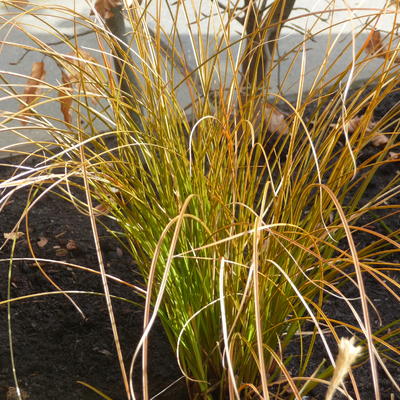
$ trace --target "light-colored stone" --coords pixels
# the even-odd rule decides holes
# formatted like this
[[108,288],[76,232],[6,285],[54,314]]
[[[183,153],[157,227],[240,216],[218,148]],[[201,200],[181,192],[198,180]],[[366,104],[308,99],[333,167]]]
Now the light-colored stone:
[[[271,93],[288,96],[297,94],[300,86],[299,82],[304,79],[302,86],[304,91],[310,90],[319,80],[328,81],[352,62],[352,55],[360,50],[368,34],[368,29],[359,34],[365,23],[384,6],[385,0],[341,0],[330,6],[335,12],[319,14],[325,21],[317,18],[318,11],[326,9],[328,1],[297,0],[296,7],[279,40],[279,54],[285,58],[274,71],[271,80]],[[14,112],[19,106],[18,102],[10,98],[13,90],[22,93],[33,62],[45,60],[47,74],[45,80],[51,85],[58,85],[61,80],[60,70],[52,60],[36,52],[30,52],[16,65],[9,64],[17,61],[25,50],[15,45],[36,46],[28,36],[33,35],[45,43],[51,43],[59,39],[54,37],[57,31],[67,34],[74,33],[74,25],[69,14],[65,14],[66,9],[76,6],[76,11],[87,18],[92,7],[89,2],[81,0],[37,0],[32,2],[25,8],[37,10],[15,18],[15,8],[10,7],[6,8],[0,0],[0,12],[4,18],[0,20],[0,75],[5,81],[0,82],[0,113]],[[13,150],[29,148],[29,142],[40,140],[45,144],[54,140],[45,129],[31,129],[28,124],[23,130],[19,121],[10,120],[0,128],[0,153],[0,157],[10,155]],[[203,38],[207,28],[207,20],[201,24],[201,32],[197,31],[195,25],[189,26],[182,7],[178,20],[179,31],[181,35],[184,49],[193,68],[195,67],[198,59],[194,55],[198,50],[198,39],[192,41],[189,34],[189,28]],[[353,81],[369,78],[383,61],[378,59],[364,63],[362,67],[357,67],[352,77]],[[98,47],[95,35],[90,34],[79,37],[79,46],[95,53]],[[36,109],[45,114],[62,120],[58,102],[50,102]],[[379,18],[377,28],[390,30],[393,23],[393,7]],[[216,1],[201,1],[202,8],[198,13],[216,12]],[[172,22],[166,6],[161,9],[162,23],[168,33]],[[185,1],[189,20],[194,21],[196,16],[192,5],[198,2]],[[183,105],[190,101],[187,92],[182,88],[178,95]],[[71,50],[63,44],[49,46],[62,53],[67,53]],[[304,39],[304,34],[294,31],[299,29],[304,31],[306,35],[313,37],[313,41],[308,40],[303,48],[300,44]],[[239,44],[230,49],[235,60],[239,51]],[[211,27],[217,31],[219,18],[217,15]],[[153,0],[148,11],[155,13],[155,0]],[[237,24],[232,27],[232,32],[239,31],[241,26]],[[49,96],[54,96],[56,91],[47,89]],[[86,28],[79,26],[76,31],[81,32]],[[363,53],[358,60],[363,60],[367,57]],[[238,34],[232,33],[234,40],[239,38]],[[287,58],[285,54],[296,48]],[[55,121],[54,126],[63,126]],[[213,49],[209,48],[208,52],[212,55]],[[219,85],[217,75],[215,85]],[[344,78],[343,87],[348,82]],[[101,129],[101,123],[96,128]]]

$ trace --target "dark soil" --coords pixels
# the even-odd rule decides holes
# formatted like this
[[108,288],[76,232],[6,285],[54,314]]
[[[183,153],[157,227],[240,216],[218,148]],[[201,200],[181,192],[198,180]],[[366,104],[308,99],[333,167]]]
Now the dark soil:
[[[45,400],[98,399],[102,397],[77,382],[84,382],[100,390],[115,400],[126,398],[116,354],[113,336],[104,298],[101,276],[49,261],[40,264],[51,279],[64,290],[83,291],[88,293],[70,295],[83,312],[84,317],[64,294],[36,296],[10,303],[12,346],[19,385],[29,396],[30,400]],[[98,270],[98,262],[89,219],[57,195],[49,193],[29,212],[29,232],[23,222],[18,230],[26,234],[16,242],[14,257],[31,257],[28,242],[28,235],[36,256],[45,259],[57,260]],[[13,247],[10,241],[1,251],[0,302],[7,299],[8,276],[11,275],[11,298],[37,293],[53,292],[57,290],[43,275],[32,260],[14,260],[11,269],[7,260]],[[110,281],[111,293],[132,302],[115,299],[113,303],[123,352],[128,370],[131,357],[142,332],[142,310],[135,303],[143,304],[143,300],[131,289],[123,284]],[[150,342],[150,389],[153,396],[182,376],[159,323],[152,330]],[[104,228],[99,227],[103,254],[108,274],[131,283],[139,280],[135,264],[121,244],[107,233]],[[10,344],[7,321],[7,304],[0,304],[0,399],[6,399],[11,387],[15,387],[10,357]],[[400,314],[397,300],[372,279],[366,279],[367,292],[378,306],[383,324],[399,319]],[[5,206],[0,215],[0,235],[12,231],[26,205],[29,188],[17,192]],[[400,160],[380,167],[365,196],[369,198],[399,173]],[[362,400],[374,398],[369,369],[367,365],[358,369],[356,374]],[[181,380],[157,398],[183,400],[187,398],[185,383]],[[326,305],[331,316],[337,319],[352,321],[347,309],[336,306],[332,298]],[[381,387],[382,399],[400,399],[389,380],[381,372]],[[378,107],[377,118],[400,100],[400,95],[394,94]],[[388,360],[387,365],[396,380],[400,383],[400,369]],[[10,176],[14,168],[0,165],[0,180]],[[399,219],[397,215],[386,222],[390,229],[399,229]],[[357,243],[363,247],[371,238],[365,235],[357,235]],[[389,261],[400,263],[400,253],[394,251]],[[140,372],[134,381],[140,398]],[[377,223],[372,228],[387,234],[381,224]],[[364,151],[367,158],[375,150],[372,146]],[[400,197],[391,199],[391,204],[400,204]],[[324,395],[316,391],[312,395],[319,399]],[[373,316],[375,328],[379,326],[379,320]],[[391,276],[399,282],[398,272]],[[349,336],[348,332],[343,331],[343,336]],[[6,160],[12,164],[17,160]]]
[[[62,294],[39,296],[11,303],[11,330],[17,377],[20,385],[29,395],[29,400],[47,400],[98,399],[102,397],[76,382],[81,381],[93,386],[115,400],[126,399],[105,300],[105,298],[94,293],[104,293],[100,276],[60,264],[45,262],[40,264],[52,280],[64,290],[84,291],[88,294],[71,294],[72,298],[84,314],[84,318],[69,299]],[[98,270],[98,262],[89,219],[60,197],[50,192],[29,212],[29,235],[35,255],[40,258],[57,260]],[[151,395],[155,395],[181,376],[174,356],[158,322],[150,335],[149,351],[151,355],[149,374]],[[142,309],[136,304],[114,299],[113,303],[123,352],[128,370],[133,353],[142,333]],[[120,243],[99,226],[104,260],[108,274],[131,283],[139,280],[134,262]],[[11,297],[15,298],[33,293],[53,292],[57,290],[42,274],[32,260],[14,261],[12,269]],[[12,373],[7,323],[7,306],[3,303],[0,307],[0,399],[5,399],[9,387],[15,387]],[[19,191],[9,202],[1,213],[0,235],[11,232],[26,204],[29,189]],[[131,289],[122,284],[110,281],[110,293],[143,305],[143,300]],[[24,220],[18,230],[26,234],[16,242],[14,257],[32,257],[29,250]],[[186,386],[182,380],[158,398],[167,400],[173,396],[178,399],[186,399]],[[8,261],[2,261],[0,273],[0,301],[6,300],[9,265]],[[12,245],[10,241],[0,252],[1,259],[9,257]],[[4,166],[0,168],[0,180],[10,175],[13,170]],[[140,373],[135,381],[136,387],[140,388]]]

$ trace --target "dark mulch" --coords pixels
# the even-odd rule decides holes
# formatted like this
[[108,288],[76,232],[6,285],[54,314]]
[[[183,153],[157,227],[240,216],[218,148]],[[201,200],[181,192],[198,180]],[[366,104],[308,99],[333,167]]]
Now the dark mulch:
[[[60,264],[45,262],[41,265],[50,278],[64,290],[80,290],[94,294],[73,294],[72,298],[84,313],[84,318],[64,295],[47,295],[11,303],[11,315],[12,339],[17,375],[20,386],[28,392],[30,400],[99,399],[99,396],[76,382],[82,381],[99,389],[115,400],[126,398],[116,354],[112,331],[104,297],[95,294],[104,292],[100,276]],[[29,212],[29,235],[36,257],[64,261],[98,270],[98,263],[89,218],[81,214],[70,204],[56,195],[49,193]],[[176,361],[158,322],[150,336],[150,387],[152,396],[156,394],[181,376]],[[114,300],[113,304],[126,365],[128,366],[142,332],[142,309],[135,304],[120,300]],[[107,273],[131,283],[139,280],[134,262],[120,243],[99,226],[101,238],[101,246]],[[41,273],[32,261],[13,261],[11,285],[11,298],[32,294],[57,290]],[[15,386],[11,369],[7,321],[7,305],[0,305],[0,391],[0,399],[4,399],[7,388]],[[12,230],[27,203],[28,189],[14,196],[1,213],[0,236]],[[143,300],[129,288],[121,284],[110,281],[110,293],[143,305]],[[2,262],[0,273],[0,301],[6,300],[9,262]],[[182,381],[159,398],[169,399],[171,395],[182,400],[186,397],[186,385]],[[17,241],[14,257],[30,257],[26,235]],[[10,175],[12,168],[0,167],[0,179]],[[1,258],[9,257],[11,249],[11,242],[0,253]],[[140,386],[140,375],[136,375],[136,387]],[[19,230],[26,233],[24,221]],[[44,241],[40,238],[45,238],[49,241],[42,247]]]
[[[11,334],[18,382],[32,400],[44,400],[99,399],[100,396],[76,382],[82,381],[99,389],[115,400],[126,398],[119,369],[111,327],[104,298],[96,293],[104,293],[100,276],[52,262],[43,262],[42,266],[50,278],[64,290],[80,290],[91,293],[83,294],[71,294],[72,298],[84,313],[84,317],[80,314],[70,300],[60,294],[37,296],[11,303]],[[36,257],[64,261],[98,270],[98,263],[89,220],[66,201],[53,194],[48,194],[29,212],[29,235]],[[135,303],[144,303],[131,289],[119,283],[110,282],[111,293],[130,300],[134,303],[116,299],[113,303],[121,342],[127,367],[142,331],[142,310]],[[35,293],[42,293],[56,290],[42,274],[31,260],[14,261],[10,273],[9,262],[1,261],[0,278],[0,302],[7,298],[7,277],[11,273],[11,298]],[[153,396],[181,376],[176,361],[158,322],[152,332],[150,343],[150,388]],[[104,228],[100,227],[101,242],[107,273],[132,283],[139,280],[135,264],[121,244],[109,235]],[[7,390],[15,385],[10,360],[10,344],[7,325],[7,306],[3,303],[0,307],[0,399],[5,398]],[[378,306],[384,324],[400,317],[398,301],[372,279],[366,279],[367,291]],[[23,189],[13,196],[0,215],[0,236],[12,230],[26,204],[29,189]],[[399,161],[380,167],[372,183],[368,188],[367,197],[371,196],[399,172]],[[362,399],[373,399],[370,371],[367,365],[358,370],[357,377]],[[185,384],[181,381],[158,398],[171,399],[187,399]],[[330,315],[338,319],[351,319],[346,307],[337,307],[335,299],[326,302]],[[399,399],[399,394],[390,397],[395,391],[390,382],[382,373],[381,390],[383,399]],[[14,257],[30,257],[26,234],[17,241]],[[377,118],[400,100],[398,94],[392,94],[377,109]],[[0,180],[10,176],[12,169],[3,165],[0,169]],[[388,367],[400,383],[400,370],[388,361]],[[1,259],[9,257],[11,246],[11,242],[0,251]],[[398,229],[399,220],[397,216],[386,222],[391,229]],[[359,245],[364,245],[371,238],[359,234],[356,238]],[[394,251],[389,261],[400,263],[399,253]],[[364,157],[368,157],[375,150],[371,147],[365,150]],[[381,224],[375,224],[373,228],[386,234]],[[312,394],[317,398],[322,398],[322,392]],[[19,230],[27,233],[24,222]],[[399,273],[393,273],[392,278],[399,280]],[[136,378],[135,385],[140,388],[140,378]],[[398,196],[390,202],[400,204]],[[375,328],[380,321],[373,316]],[[42,246],[41,238],[49,241]]]

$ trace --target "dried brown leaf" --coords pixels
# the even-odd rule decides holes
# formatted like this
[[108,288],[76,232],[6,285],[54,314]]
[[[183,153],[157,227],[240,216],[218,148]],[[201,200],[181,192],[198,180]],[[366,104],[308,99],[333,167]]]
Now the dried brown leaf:
[[8,240],[17,240],[24,236],[24,234],[25,233],[17,231],[19,232],[15,232],[3,233],[4,238]]
[[72,57],[67,57],[63,72],[68,76],[65,78],[73,83],[79,83],[81,73],[82,74],[94,74],[96,71],[96,66],[92,64],[98,64],[98,60],[88,52],[80,49],[67,55]]
[[63,85],[59,89],[60,104],[60,108],[64,118],[64,121],[69,124],[72,122],[71,108],[72,104],[72,94],[73,86],[71,78],[70,80],[70,75],[62,71],[62,79]]
[[17,389],[14,387],[9,387],[7,391],[6,398],[6,400],[27,400],[28,398],[29,397],[27,392],[21,389],[19,389],[19,393],[20,392],[18,395]]
[[364,50],[368,53],[366,54],[380,56],[384,53],[385,50],[385,46],[383,44],[380,31],[373,28],[370,32],[364,44]]
[[78,245],[77,244],[74,240],[70,239],[70,241],[69,239],[66,245],[66,249],[70,251],[76,250],[78,249]]
[[[360,115],[362,116],[357,116],[349,120],[347,124],[348,132],[350,134],[354,133],[355,130],[359,127],[364,116],[365,115]],[[369,120],[366,130],[367,132],[371,132],[374,128],[376,126],[376,122],[370,121]]]
[[[24,96],[21,98],[26,104],[31,105],[36,101],[40,93],[40,84],[44,77],[46,72],[44,68],[44,62],[36,62],[32,64],[32,68],[30,77],[27,81],[27,84],[24,91]],[[27,107],[23,104],[21,104],[20,107],[21,110]],[[26,116],[30,114],[27,110],[22,114]],[[24,125],[26,125],[27,121],[20,122]]]
[[378,134],[371,139],[371,144],[376,147],[382,147],[386,145],[388,143],[389,139],[385,134]]
[[348,121],[347,125],[348,133],[354,133],[354,132],[358,127],[360,124],[361,117],[360,116],[356,116]]
[[110,209],[108,208],[110,207],[104,204],[99,204],[93,208],[93,212],[95,216],[98,216],[105,215],[109,214]]
[[388,156],[388,160],[400,160],[400,153],[396,152],[389,152]]
[[32,68],[30,77],[27,82],[27,87],[26,87],[24,92],[25,96],[22,99],[27,103],[33,102],[32,101],[32,96],[29,96],[33,94],[33,95],[37,94],[38,88],[39,87],[37,87],[41,80],[43,80],[45,73],[46,72],[44,68],[44,62],[36,62],[32,64]]
[[48,243],[48,239],[45,237],[40,237],[38,241],[37,240],[37,245],[41,248],[43,248]]
[[253,123],[255,129],[259,126],[262,120],[264,123],[269,132],[274,133],[278,133],[284,135],[289,132],[289,127],[286,121],[286,116],[275,106],[267,102],[258,107],[258,112],[256,112],[256,117]]
[[61,248],[56,248],[55,250],[56,256],[60,257],[64,257],[68,255],[68,250],[64,248],[63,248],[59,247]]
[[[75,58],[68,57],[62,69],[62,86],[59,86],[60,106],[65,122],[69,124],[72,120],[71,110],[73,99],[72,95],[74,87],[77,84],[79,92],[81,84],[80,76],[82,75],[87,77],[94,74],[97,67],[90,63],[98,64],[97,60],[87,52],[83,50],[77,50],[79,51],[69,54]],[[95,91],[95,88],[93,84],[87,83],[86,87],[90,90]]]
[[[373,28],[367,38],[363,46],[363,48],[369,55],[378,57],[385,58],[386,53],[390,53],[390,48],[384,45],[381,37],[381,33],[377,30]],[[394,60],[395,63],[400,63],[400,56],[396,56]]]
[[283,135],[287,134],[289,131],[289,127],[286,121],[285,116],[278,108],[266,102],[265,107],[265,119],[268,123],[268,130],[272,133],[276,132]]
[[94,7],[101,17],[105,19],[106,20],[113,17],[115,15],[112,13],[112,9],[119,6],[122,6],[122,1],[120,0],[96,0]]

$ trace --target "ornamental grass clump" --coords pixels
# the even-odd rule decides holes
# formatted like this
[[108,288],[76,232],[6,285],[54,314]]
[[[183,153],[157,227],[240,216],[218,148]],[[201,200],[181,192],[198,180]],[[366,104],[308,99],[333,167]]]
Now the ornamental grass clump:
[[[380,398],[378,366],[390,377],[395,391],[399,388],[381,358],[396,360],[400,351],[392,344],[398,334],[398,322],[374,332],[365,279],[375,279],[387,293],[398,299],[399,283],[390,275],[399,268],[398,262],[386,263],[385,258],[399,250],[398,230],[384,235],[370,227],[385,223],[385,218],[398,218],[399,175],[368,199],[363,195],[379,166],[395,162],[388,155],[396,151],[399,116],[397,107],[375,122],[372,114],[382,98],[396,90],[399,80],[395,31],[391,32],[377,54],[371,34],[365,44],[357,48],[354,39],[379,18],[379,10],[365,8],[366,21],[345,47],[353,50],[353,59],[346,66],[340,53],[335,59],[330,54],[335,45],[329,28],[326,55],[308,92],[303,89],[307,68],[307,47],[318,33],[307,29],[301,42],[284,54],[277,52],[283,23],[297,29],[296,19],[290,20],[295,1],[230,1],[223,5],[212,1],[209,6],[181,0],[173,4],[159,0],[131,3],[97,0],[92,7],[92,17],[62,8],[65,19],[75,26],[75,34],[67,36],[49,27],[45,28],[70,48],[64,53],[38,39],[10,17],[23,10],[10,12],[1,29],[20,29],[34,40],[32,47],[20,46],[20,51],[34,51],[60,69],[60,80],[55,84],[47,83],[44,75],[30,77],[29,90],[23,95],[7,81],[7,73],[2,71],[2,96],[13,96],[22,106],[2,115],[1,126],[28,140],[27,129],[47,131],[57,143],[36,140],[34,153],[40,158],[34,170],[20,170],[0,187],[10,188],[3,200],[20,187],[30,184],[48,191],[57,186],[91,220],[103,283],[127,397],[136,399],[132,382],[142,379],[142,399],[149,399],[148,364],[148,336],[156,317],[160,318],[187,384],[191,398],[213,399],[288,398],[300,399],[317,385],[326,385],[333,372],[335,347],[342,326],[364,346],[358,364],[369,363],[376,398]],[[131,252],[141,273],[145,298],[143,335],[129,364],[124,362],[97,233],[97,224],[105,222],[104,215],[117,221],[122,232],[113,232]],[[292,60],[281,85],[294,73],[298,78],[297,96],[290,100],[274,84],[278,69],[288,59]],[[353,79],[376,57],[382,61],[366,84],[352,92]],[[333,299],[341,307],[348,307],[353,322],[334,320],[326,310],[326,299]],[[80,32],[91,29],[98,40],[98,49],[80,48]],[[48,115],[41,110],[49,103],[57,103],[60,108],[59,116]],[[46,10],[39,5],[23,11],[39,19]],[[332,8],[308,13],[329,19],[336,11]],[[86,202],[74,196],[71,187],[82,189],[86,194]],[[142,376],[133,376],[133,365],[141,358]],[[349,298],[346,291],[351,285],[357,289],[358,298]],[[357,243],[359,232],[368,237],[368,244]],[[170,27],[161,24],[162,13],[169,15]],[[351,390],[357,393],[357,380],[351,374]],[[346,18],[356,21],[355,11],[349,9]],[[340,72],[332,76],[329,71],[340,64]],[[187,37],[180,33],[180,25],[187,26]]]

